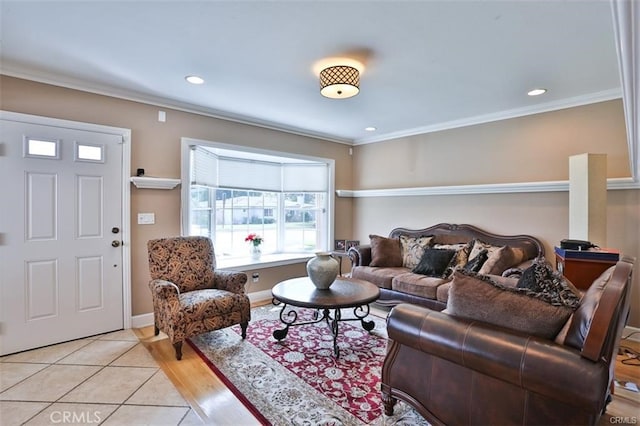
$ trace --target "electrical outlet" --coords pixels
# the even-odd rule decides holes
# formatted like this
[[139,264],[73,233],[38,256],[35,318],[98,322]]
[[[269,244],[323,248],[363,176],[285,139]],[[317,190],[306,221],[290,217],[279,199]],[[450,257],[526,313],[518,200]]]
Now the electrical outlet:
[[252,281],[255,283],[259,281],[259,273],[253,273],[252,276]]

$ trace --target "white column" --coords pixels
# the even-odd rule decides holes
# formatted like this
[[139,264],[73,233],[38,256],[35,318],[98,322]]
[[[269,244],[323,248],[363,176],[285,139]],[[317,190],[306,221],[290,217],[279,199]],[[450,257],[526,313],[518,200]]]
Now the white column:
[[596,154],[586,153],[572,156],[569,159],[569,238],[589,241],[601,247],[606,247],[606,238],[607,182],[607,161],[606,154]]

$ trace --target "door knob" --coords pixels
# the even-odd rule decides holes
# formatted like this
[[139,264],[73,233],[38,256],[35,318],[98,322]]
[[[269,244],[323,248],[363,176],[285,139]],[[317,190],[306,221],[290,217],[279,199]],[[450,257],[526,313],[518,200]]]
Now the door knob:
[[113,248],[114,247],[119,247],[121,244],[121,242],[117,240],[113,240],[111,244]]
[[111,231],[114,234],[116,234],[120,232],[120,229],[117,227],[113,227]]

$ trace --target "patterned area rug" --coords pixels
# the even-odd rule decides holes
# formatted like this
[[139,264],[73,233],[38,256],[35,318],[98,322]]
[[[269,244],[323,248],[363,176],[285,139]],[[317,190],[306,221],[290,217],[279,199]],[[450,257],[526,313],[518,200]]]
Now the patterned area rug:
[[[366,319],[375,321],[375,327],[370,333],[363,329],[358,321],[340,323],[338,336],[339,358],[334,357],[333,338],[326,322],[289,328],[287,337],[279,342],[271,336],[274,330],[284,328],[279,319],[280,308],[270,305],[253,309],[246,341],[241,340],[239,326],[207,333],[191,339],[190,343],[217,375],[222,375],[223,379],[260,421],[266,424],[287,425],[429,425],[426,421],[405,403],[397,402],[393,416],[384,416],[380,393],[380,375],[386,349],[386,328],[384,320],[371,315]],[[307,309],[297,309],[299,317],[310,319],[314,311]],[[343,318],[354,317],[351,309],[342,311]]]

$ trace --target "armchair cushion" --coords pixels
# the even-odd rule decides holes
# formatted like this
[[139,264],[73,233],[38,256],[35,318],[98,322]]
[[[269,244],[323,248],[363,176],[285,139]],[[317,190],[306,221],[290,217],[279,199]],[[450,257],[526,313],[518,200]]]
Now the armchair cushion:
[[245,295],[231,294],[228,291],[215,289],[207,289],[198,291],[182,293],[179,297],[181,310],[185,320],[189,322],[200,321],[216,316],[223,316],[235,311],[244,309]]
[[480,321],[523,332],[532,335],[548,339],[553,339],[563,327],[572,313],[572,309],[564,305],[556,306],[546,301],[527,290],[508,287],[493,281],[488,277],[480,275],[468,275],[458,271],[454,273],[449,292],[447,311],[452,315],[466,319]]

